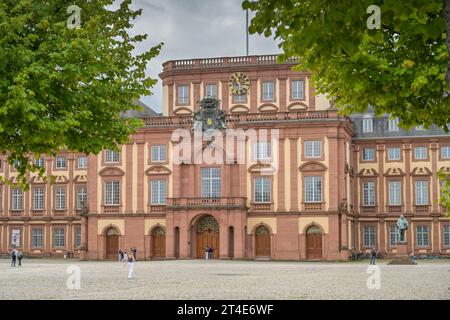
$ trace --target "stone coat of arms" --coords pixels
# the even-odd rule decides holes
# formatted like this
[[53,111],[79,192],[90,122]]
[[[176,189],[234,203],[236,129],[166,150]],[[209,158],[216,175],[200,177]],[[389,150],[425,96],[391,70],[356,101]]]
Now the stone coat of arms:
[[209,141],[213,131],[218,130],[226,129],[226,116],[224,111],[219,108],[220,100],[213,97],[205,97],[200,102],[200,110],[195,112],[193,118],[194,122],[192,130],[194,132],[200,132],[208,139],[205,139]]

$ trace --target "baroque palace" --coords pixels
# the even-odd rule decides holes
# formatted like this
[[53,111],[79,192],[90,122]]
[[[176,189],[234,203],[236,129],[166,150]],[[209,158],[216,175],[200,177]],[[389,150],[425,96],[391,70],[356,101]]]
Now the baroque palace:
[[[117,250],[136,247],[138,259],[202,258],[205,247],[212,246],[214,259],[345,260],[353,252],[364,252],[375,246],[384,256],[396,255],[396,222],[401,213],[410,221],[406,236],[409,251],[417,255],[450,255],[450,221],[439,204],[440,184],[436,174],[440,169],[450,172],[450,137],[438,128],[402,130],[395,119],[374,116],[372,112],[346,117],[339,114],[323,95],[316,95],[308,73],[292,70],[295,60],[277,65],[275,55],[169,61],[163,64],[161,76],[163,87],[163,115],[158,115],[148,108],[142,112],[129,112],[127,116],[142,117],[144,124],[119,151],[105,150],[97,156],[62,151],[57,157],[44,157],[35,161],[46,169],[47,174],[56,176],[55,184],[45,183],[34,174],[29,175],[30,190],[26,192],[0,184],[0,253],[7,253],[14,245],[30,255],[56,256],[69,253],[82,259],[117,259]],[[261,141],[249,135],[236,139],[234,150],[243,146],[245,161],[239,161],[234,153],[226,153],[229,141],[221,137],[202,142],[188,151],[183,150],[182,160],[177,159],[180,145],[190,140],[195,125],[199,124],[229,130],[254,131],[269,138]],[[0,162],[0,175],[13,180],[17,173],[3,158]],[[220,100],[220,109],[206,109],[199,107],[203,97],[214,97]],[[208,152],[223,161],[215,163],[188,161],[197,155]],[[184,136],[175,131],[184,129]]]

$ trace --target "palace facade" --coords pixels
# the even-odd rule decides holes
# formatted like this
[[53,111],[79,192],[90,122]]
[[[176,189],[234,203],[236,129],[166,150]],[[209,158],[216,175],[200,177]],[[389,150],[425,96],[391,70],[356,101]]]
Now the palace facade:
[[[403,130],[390,117],[375,117],[370,110],[365,114],[346,117],[338,114],[324,96],[316,94],[310,82],[310,73],[292,70],[295,60],[277,65],[275,55],[170,61],[165,63],[160,77],[163,85],[163,114],[133,113],[129,115],[143,118],[144,124],[119,151],[105,150],[97,156],[62,151],[57,157],[44,157],[35,161],[46,168],[47,174],[57,176],[54,184],[46,183],[34,174],[29,174],[30,190],[25,192],[0,184],[0,253],[7,253],[14,245],[30,255],[58,256],[68,252],[82,259],[117,259],[117,250],[135,247],[139,259],[203,258],[205,247],[212,246],[214,258],[229,259],[317,260],[345,260],[354,251],[366,251],[375,246],[383,255],[396,255],[396,221],[402,212],[410,222],[407,237],[409,251],[417,255],[450,255],[450,221],[439,204],[440,186],[436,173],[441,169],[450,173],[450,137],[438,128]],[[199,102],[205,95],[220,99],[228,132],[247,133],[232,140],[217,135],[211,142],[202,141],[188,149],[179,148],[193,137],[194,115],[200,108]],[[0,162],[0,175],[13,181],[17,173],[3,158]],[[194,161],[199,155],[216,159],[214,163]],[[205,123],[215,123],[218,119],[208,118]],[[244,161],[237,156],[244,149]]]

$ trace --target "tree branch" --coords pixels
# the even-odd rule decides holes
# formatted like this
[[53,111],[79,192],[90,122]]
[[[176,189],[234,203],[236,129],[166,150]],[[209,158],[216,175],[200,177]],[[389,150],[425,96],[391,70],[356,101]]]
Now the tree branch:
[[448,52],[448,65],[446,75],[446,81],[450,91],[450,0],[444,0],[444,14],[446,26],[446,41]]

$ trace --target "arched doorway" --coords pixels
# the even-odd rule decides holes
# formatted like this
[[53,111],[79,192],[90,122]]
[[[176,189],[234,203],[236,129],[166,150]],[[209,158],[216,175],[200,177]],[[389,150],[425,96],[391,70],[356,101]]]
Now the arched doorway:
[[118,258],[119,244],[119,232],[116,228],[112,227],[106,231],[106,259],[111,260],[117,260]]
[[263,225],[261,225],[256,229],[255,234],[255,256],[258,257],[270,257],[271,255],[271,236],[270,231],[267,226]]
[[317,226],[313,225],[308,228],[306,234],[306,243],[307,259],[322,259],[322,233],[321,229]]
[[165,230],[161,227],[157,227],[153,229],[152,236],[152,257],[155,258],[164,258],[165,256]]
[[180,256],[180,231],[179,227],[175,227],[174,234],[174,244],[175,248],[174,249],[175,253],[175,257],[177,260]]
[[228,255],[230,259],[233,259],[234,257],[234,227],[230,226],[229,228],[229,232],[228,239],[229,240],[228,245]]
[[197,250],[197,258],[204,258],[204,251],[207,246],[213,248],[213,258],[219,258],[220,254],[219,235],[219,225],[216,219],[212,216],[205,216],[198,221],[197,228],[196,246]]

